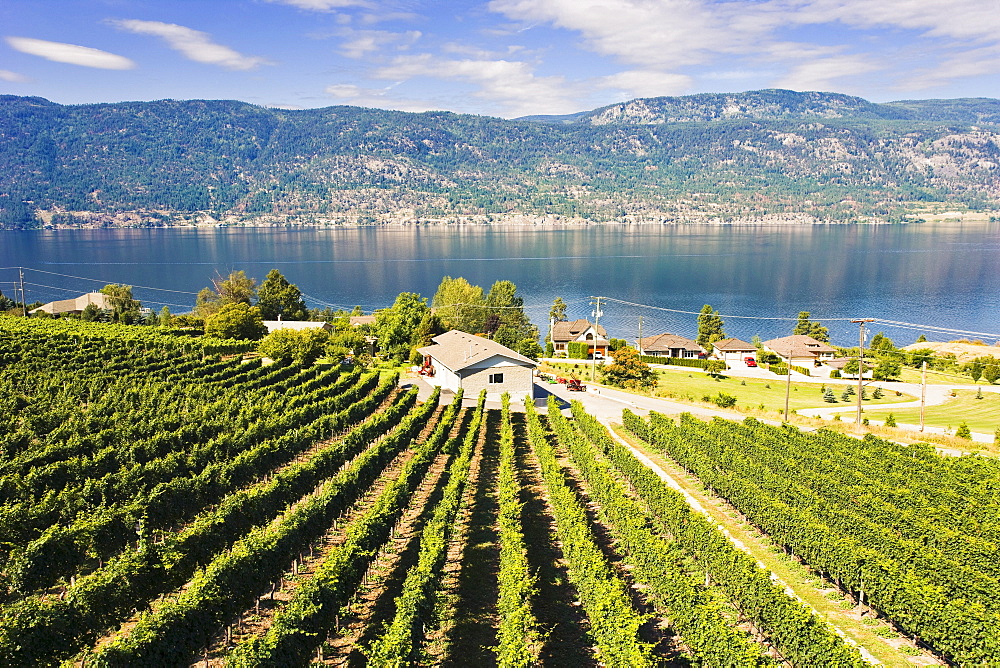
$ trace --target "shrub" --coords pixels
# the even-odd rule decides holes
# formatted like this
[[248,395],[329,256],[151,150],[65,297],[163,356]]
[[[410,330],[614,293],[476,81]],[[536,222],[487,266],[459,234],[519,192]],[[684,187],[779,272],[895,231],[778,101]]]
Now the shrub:
[[840,378],[842,377],[841,371],[838,369],[833,369],[830,373],[830,377],[831,379]]
[[971,431],[967,424],[963,421],[959,426],[955,433],[955,437],[971,440],[972,436]]
[[888,427],[897,427],[897,424],[894,418],[894,414],[890,412],[887,417],[885,421],[884,425]]
[[737,403],[737,398],[733,396],[720,391],[712,401],[721,408],[729,408],[733,406]]

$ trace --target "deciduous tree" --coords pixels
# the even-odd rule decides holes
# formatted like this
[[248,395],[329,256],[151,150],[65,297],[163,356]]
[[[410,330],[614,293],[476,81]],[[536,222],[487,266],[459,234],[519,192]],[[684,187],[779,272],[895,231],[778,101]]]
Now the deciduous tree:
[[643,389],[654,387],[657,381],[655,372],[644,362],[640,358],[638,351],[630,347],[626,347],[615,351],[612,364],[602,367],[602,380],[611,385],[628,388]]
[[257,305],[264,320],[298,320],[306,320],[308,316],[307,308],[300,290],[296,285],[291,283],[276,269],[272,269],[267,275],[257,291]]
[[263,324],[259,309],[242,302],[223,305],[217,313],[205,319],[205,335],[223,338],[245,339],[256,340],[262,338],[267,332],[267,328]]

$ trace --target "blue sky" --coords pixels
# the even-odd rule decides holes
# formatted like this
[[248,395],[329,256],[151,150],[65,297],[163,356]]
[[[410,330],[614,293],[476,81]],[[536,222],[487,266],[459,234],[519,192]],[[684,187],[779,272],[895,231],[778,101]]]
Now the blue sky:
[[436,109],[507,117],[580,111],[638,97],[779,88],[844,92],[876,101],[919,98],[1000,97],[1000,2],[994,0],[453,0],[4,0],[0,5],[0,93],[41,96],[64,104],[176,98],[236,99],[270,107],[305,108],[346,104],[415,111]]

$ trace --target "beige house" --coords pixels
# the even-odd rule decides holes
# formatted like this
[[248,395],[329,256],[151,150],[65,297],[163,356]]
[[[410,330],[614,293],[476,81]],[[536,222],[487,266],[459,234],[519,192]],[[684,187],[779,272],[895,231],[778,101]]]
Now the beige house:
[[80,315],[89,305],[93,305],[102,310],[109,310],[113,309],[112,299],[109,296],[99,292],[90,292],[73,299],[61,300],[50,302],[30,311],[30,313],[42,312],[55,315],[66,314]]
[[697,358],[706,353],[698,343],[690,339],[668,333],[657,335],[640,339],[640,353],[643,355],[676,358]]
[[723,339],[712,344],[713,347],[712,356],[725,362],[728,368],[733,367],[738,368],[747,366],[746,361],[746,357],[752,357],[756,362],[756,348],[753,344],[734,338]]
[[368,325],[374,325],[376,319],[376,315],[363,315],[359,316],[349,316],[349,322],[352,327],[358,327]]
[[609,342],[606,330],[599,325],[594,325],[584,318],[573,321],[558,321],[553,323],[551,338],[556,356],[567,354],[567,344],[571,342],[586,342],[589,346],[589,356],[598,353],[607,357]]
[[499,396],[506,391],[515,399],[533,394],[533,377],[536,366],[534,361],[492,340],[457,330],[451,330],[432,339],[435,344],[418,349],[425,359],[420,373],[432,384],[453,392],[463,388],[466,396],[475,397],[484,387],[489,395]]
[[763,347],[779,356],[783,363],[809,368],[814,366],[818,367],[826,361],[833,360],[837,354],[836,349],[811,337],[804,335],[792,335],[763,342]]

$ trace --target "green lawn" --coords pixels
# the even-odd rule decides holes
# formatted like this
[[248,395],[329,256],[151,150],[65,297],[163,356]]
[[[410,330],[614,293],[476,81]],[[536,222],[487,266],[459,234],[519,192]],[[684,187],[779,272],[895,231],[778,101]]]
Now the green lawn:
[[[670,371],[657,371],[659,380],[657,390],[661,396],[699,401],[706,396],[714,397],[721,391],[737,398],[737,407],[758,408],[763,404],[763,409],[774,411],[784,410],[785,400],[785,377],[777,377],[773,380],[745,379],[734,377],[722,377],[716,380],[698,371]],[[847,409],[853,403],[839,402],[844,386],[832,385],[839,404],[829,404],[824,401],[820,384],[792,382],[789,397],[790,410],[809,408],[843,406]],[[888,390],[882,399],[869,399],[865,404],[878,404],[911,401],[917,398],[908,395],[896,396],[895,391]],[[590,379],[590,365],[580,364],[580,369],[572,369],[572,364],[560,363],[554,366],[566,369],[587,383]],[[856,402],[856,394],[850,399]]]
[[[928,369],[927,374],[927,380],[928,384],[960,385],[971,385],[975,386],[986,385],[985,381],[981,380],[977,383],[968,375],[961,374],[950,372],[944,372]],[[903,382],[921,384],[921,370],[904,366],[901,373],[900,380]]]
[[[925,407],[925,425],[941,427],[951,427],[953,432],[964,420],[971,430],[986,433],[991,433],[1000,426],[1000,394],[983,392],[983,399],[975,399],[976,390],[959,390],[956,397],[943,404]],[[919,408],[892,411],[894,418],[898,423],[919,424]],[[883,419],[887,412],[880,411],[870,414],[873,419]]]

